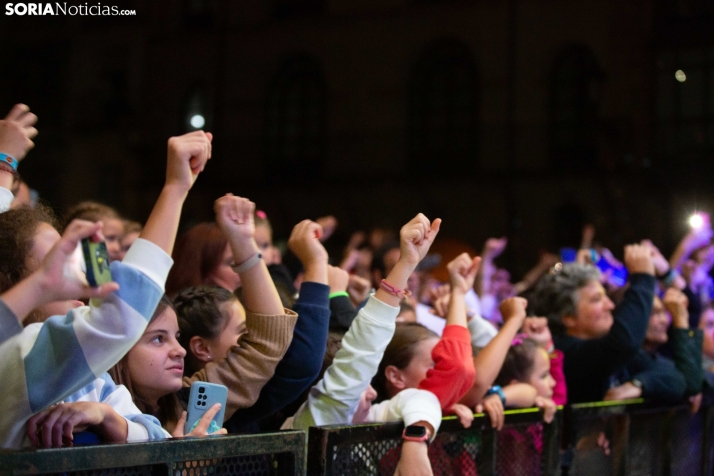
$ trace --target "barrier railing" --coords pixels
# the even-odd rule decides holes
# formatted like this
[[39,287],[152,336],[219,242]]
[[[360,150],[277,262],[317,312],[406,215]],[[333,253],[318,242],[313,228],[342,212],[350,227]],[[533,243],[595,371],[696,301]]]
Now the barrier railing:
[[[692,416],[687,405],[664,407],[645,404],[639,401],[605,402],[574,405],[559,410],[552,425],[542,423],[542,413],[534,409],[507,411],[503,431],[494,432],[486,415],[477,415],[470,429],[464,429],[454,417],[445,419],[434,442],[430,445],[429,455],[435,476],[457,475],[474,476],[558,475],[582,476],[623,475],[666,475],[679,476],[710,475],[713,467],[712,430],[713,413],[709,408]],[[343,475],[392,475],[397,465],[403,425],[396,423],[352,426],[330,426],[310,429],[308,443],[308,476]]]
[[[572,405],[559,410],[552,424],[543,424],[541,412],[536,409],[506,411],[504,430],[497,432],[492,429],[488,417],[477,414],[470,428],[464,429],[455,417],[445,417],[437,436],[428,448],[434,476],[469,476],[566,475],[570,476],[609,475],[712,475],[714,456],[712,445],[714,413],[710,407],[692,416],[688,406],[663,407],[628,401]],[[197,476],[241,474],[253,476],[344,475],[392,475],[400,458],[403,425],[399,423],[350,426],[331,426],[310,428],[306,463],[306,436],[300,431],[194,439],[183,439],[136,444],[91,446],[60,449],[16,451],[0,451],[0,476],[49,475],[128,475]]]
[[93,476],[105,475],[148,476],[192,476],[237,474],[252,476],[298,476],[304,474],[305,433],[300,431],[253,435],[226,436],[196,439],[191,438],[134,444],[89,446],[57,449],[18,451],[0,451],[0,476],[43,475],[51,474]]
[[564,440],[569,451],[564,454],[564,473],[571,476],[590,475],[674,475],[690,476],[711,474],[711,409],[706,409],[695,415],[691,414],[689,407],[684,405],[666,407],[643,404],[641,400],[626,402],[602,402],[572,405],[565,409],[566,431]]
[[[562,423],[562,412],[558,412],[553,423],[549,425],[542,424],[542,414],[536,409],[506,411],[504,429],[499,432],[493,430],[487,417],[483,415],[477,415],[470,428],[464,429],[455,417],[445,418],[434,441],[429,445],[429,455],[435,476],[446,475],[484,476],[509,474],[509,470],[514,469],[510,474],[555,474],[559,465],[560,430]],[[311,476],[376,474],[381,475],[392,475],[399,461],[403,424],[398,423],[350,426],[330,426],[310,428],[308,442],[308,465],[307,474]]]

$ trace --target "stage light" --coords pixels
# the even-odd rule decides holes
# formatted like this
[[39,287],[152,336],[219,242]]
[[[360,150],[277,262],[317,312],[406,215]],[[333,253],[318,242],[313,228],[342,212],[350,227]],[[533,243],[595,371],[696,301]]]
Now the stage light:
[[193,115],[190,119],[190,125],[196,129],[201,129],[205,124],[205,119],[202,115],[198,114],[195,114],[197,115]]
[[704,225],[704,221],[703,217],[699,214],[695,213],[689,219],[689,225],[694,229],[698,229],[700,228]]

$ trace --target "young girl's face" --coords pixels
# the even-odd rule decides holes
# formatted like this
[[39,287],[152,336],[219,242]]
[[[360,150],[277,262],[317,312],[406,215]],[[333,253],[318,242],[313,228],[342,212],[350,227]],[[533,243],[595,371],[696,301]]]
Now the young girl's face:
[[544,348],[537,348],[532,371],[532,372],[528,383],[536,388],[538,396],[549,398],[552,398],[555,381],[550,374],[550,359]]
[[121,249],[121,238],[124,233],[124,227],[123,223],[120,219],[112,218],[103,218],[103,224],[102,231],[110,260],[122,260]]
[[417,388],[420,382],[425,379],[428,371],[434,368],[434,362],[432,358],[432,350],[439,341],[439,337],[431,337],[420,341],[415,344],[415,350],[413,358],[407,366],[401,370],[401,383],[402,387],[397,390],[402,390],[408,388]]
[[237,345],[241,336],[246,333],[246,323],[245,312],[240,302],[236,299],[232,299],[221,306],[221,311],[226,318],[226,324],[222,332],[215,338],[208,340],[208,345],[211,351],[211,355],[214,361],[219,361],[225,359],[231,347]]
[[131,381],[135,392],[154,406],[160,397],[181,390],[184,365],[184,359],[186,352],[178,342],[179,330],[176,313],[168,306],[148,327],[138,343],[129,351],[127,362]]

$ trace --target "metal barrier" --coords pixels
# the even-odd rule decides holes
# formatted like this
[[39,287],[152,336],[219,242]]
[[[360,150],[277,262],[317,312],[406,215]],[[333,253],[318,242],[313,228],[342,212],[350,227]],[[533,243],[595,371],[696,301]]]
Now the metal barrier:
[[563,473],[570,476],[593,475],[654,475],[691,476],[711,474],[711,409],[707,408],[695,415],[690,414],[689,406],[682,405],[665,407],[643,404],[641,399],[627,402],[602,402],[572,405],[565,409],[566,432],[564,440],[569,451],[565,453]]
[[[506,426],[500,433],[493,430],[487,417],[483,415],[477,415],[470,428],[464,429],[455,417],[445,417],[435,440],[429,445],[429,454],[435,476],[463,475],[467,476],[555,474],[559,466],[560,429],[562,424],[562,412],[558,412],[555,421],[549,425],[543,425],[541,413],[536,409],[506,411]],[[399,423],[349,426],[330,426],[310,428],[308,442],[308,475],[392,475],[399,459],[403,424]]]
[[0,451],[0,476],[41,475],[55,474],[64,476],[77,475],[87,476],[102,475],[181,476],[226,475],[236,474],[255,476],[296,476],[304,474],[305,434],[302,430],[254,435],[220,436],[199,439],[189,438],[135,444],[91,446],[56,449],[17,451]]
[[[559,410],[552,424],[543,424],[541,412],[536,409],[506,411],[504,430],[497,432],[492,429],[487,415],[477,415],[469,429],[464,429],[455,417],[445,417],[437,436],[428,448],[434,476],[501,476],[566,475],[571,476],[636,475],[710,475],[714,466],[713,430],[714,412],[710,407],[695,415],[690,414],[688,406],[663,407],[628,401],[571,405]],[[48,450],[0,451],[0,476],[45,475],[127,475],[206,476],[210,475],[293,476],[305,474],[305,433],[298,430],[278,433],[172,440],[136,444],[91,446]],[[307,449],[307,475],[393,475],[400,456],[403,423],[389,423],[352,426],[310,427]]]
[[[535,409],[507,411],[504,429],[499,432],[492,430],[486,415],[477,415],[470,429],[464,429],[455,417],[445,417],[435,441],[428,448],[434,476],[497,476],[567,475],[571,476],[638,475],[707,476],[711,474],[714,455],[712,444],[714,412],[708,408],[695,415],[691,414],[687,405],[665,407],[643,404],[641,400],[622,402],[602,402],[569,406],[559,410],[553,424],[543,424],[541,412]],[[397,465],[403,425],[398,423],[350,426],[329,426],[309,429],[307,475],[392,475]]]

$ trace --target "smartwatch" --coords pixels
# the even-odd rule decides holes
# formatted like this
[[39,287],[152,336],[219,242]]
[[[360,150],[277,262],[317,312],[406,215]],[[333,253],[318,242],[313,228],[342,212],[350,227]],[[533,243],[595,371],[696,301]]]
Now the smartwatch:
[[410,425],[405,427],[402,436],[403,439],[407,441],[423,442],[428,443],[430,436],[428,429],[424,426],[418,425]]
[[506,405],[506,398],[502,388],[500,385],[494,385],[486,392],[485,397],[496,394],[500,397],[503,406],[505,407]]

